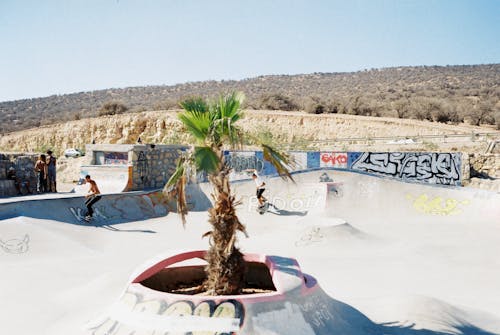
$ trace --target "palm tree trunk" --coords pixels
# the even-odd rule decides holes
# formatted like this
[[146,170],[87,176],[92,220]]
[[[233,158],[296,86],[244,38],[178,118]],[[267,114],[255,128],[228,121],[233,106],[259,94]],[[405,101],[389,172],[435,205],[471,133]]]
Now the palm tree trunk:
[[211,182],[214,187],[214,192],[212,196],[215,202],[214,207],[209,210],[209,221],[212,226],[211,239],[210,247],[206,259],[208,263],[206,270],[207,278],[205,282],[205,287],[209,295],[226,295],[239,294],[244,285],[244,280],[245,264],[243,256],[235,246],[236,238],[236,234],[238,230],[245,232],[245,228],[241,223],[236,215],[235,208],[238,203],[235,198],[231,193],[228,174],[231,170],[223,163],[218,173],[209,176]]

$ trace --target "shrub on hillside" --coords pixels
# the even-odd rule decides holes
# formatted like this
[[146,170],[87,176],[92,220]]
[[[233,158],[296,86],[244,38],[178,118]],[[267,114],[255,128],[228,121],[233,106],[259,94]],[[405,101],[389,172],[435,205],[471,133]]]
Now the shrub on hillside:
[[463,117],[460,117],[456,110],[444,109],[438,109],[440,110],[435,110],[432,114],[433,119],[435,122],[446,123],[452,123],[456,124],[462,122],[463,122]]
[[291,98],[280,93],[274,93],[276,94],[265,95],[261,97],[260,107],[261,109],[276,110],[291,111],[295,111],[300,110],[300,108],[295,101]]
[[125,113],[128,109],[123,103],[119,102],[106,102],[101,108],[98,112],[98,116],[111,115],[121,114]]
[[495,124],[494,109],[493,104],[488,101],[480,103],[478,106],[475,106],[469,111],[467,115],[469,119],[471,124],[478,126],[482,124],[491,124],[491,125]]
[[494,114],[494,117],[497,131],[498,130],[500,130],[500,109],[497,109]]
[[395,111],[398,118],[406,118],[409,116],[410,112],[410,101],[407,99],[400,99],[393,102],[392,103],[392,109]]

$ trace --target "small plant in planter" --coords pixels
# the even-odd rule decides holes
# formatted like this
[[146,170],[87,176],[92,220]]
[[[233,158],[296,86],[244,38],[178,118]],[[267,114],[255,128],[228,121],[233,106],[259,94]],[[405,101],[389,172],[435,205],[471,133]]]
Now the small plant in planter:
[[[214,205],[209,210],[209,221],[213,229],[203,235],[210,238],[210,247],[206,254],[207,265],[205,269],[206,277],[200,288],[208,295],[231,295],[240,294],[244,288],[245,264],[243,256],[236,245],[238,230],[246,235],[245,226],[241,223],[236,214],[236,207],[239,203],[231,191],[229,180],[230,167],[225,160],[223,152],[225,148],[237,149],[241,147],[244,137],[243,131],[237,126],[237,122],[244,116],[241,107],[244,94],[237,92],[225,95],[221,95],[214,101],[208,101],[202,98],[189,98],[179,103],[184,110],[178,116],[189,134],[194,138],[196,142],[192,149],[186,152],[179,158],[176,170],[163,189],[165,194],[175,194],[177,201],[177,209],[185,225],[185,218],[188,212],[185,194],[185,188],[187,183],[196,172],[206,172],[209,181],[213,186],[213,193]],[[278,172],[283,178],[293,180],[289,172],[289,167],[292,162],[290,156],[264,143],[260,143],[265,159],[274,165]]]

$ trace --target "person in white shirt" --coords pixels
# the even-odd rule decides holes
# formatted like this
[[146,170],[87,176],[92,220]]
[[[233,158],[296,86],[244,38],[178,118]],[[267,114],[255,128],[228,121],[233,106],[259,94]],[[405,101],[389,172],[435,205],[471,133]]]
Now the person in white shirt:
[[265,182],[258,176],[257,172],[254,168],[253,170],[249,170],[252,174],[252,178],[254,181],[256,185],[256,196],[261,206],[264,205],[265,200],[266,200],[263,196],[263,194],[265,190]]

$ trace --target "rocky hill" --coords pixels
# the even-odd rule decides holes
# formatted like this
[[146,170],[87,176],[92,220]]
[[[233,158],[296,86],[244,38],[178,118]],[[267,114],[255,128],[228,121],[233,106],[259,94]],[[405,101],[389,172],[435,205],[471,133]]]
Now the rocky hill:
[[119,89],[111,89],[13,101],[0,102],[0,134],[67,121],[72,121],[106,114],[133,113],[149,110],[163,110],[177,108],[179,100],[187,96],[196,95],[213,97],[222,92],[238,90],[246,94],[245,108],[257,110],[261,109],[274,110],[301,111],[318,114],[327,113],[408,118],[458,123],[465,119],[476,125],[487,123],[500,125],[500,64],[481,65],[401,67],[369,70],[349,73],[320,73],[293,75],[277,75],[263,76],[237,81],[212,81],[196,82],[167,86],[132,87]]
[[[465,124],[449,125],[426,121],[333,114],[318,115],[301,112],[265,111],[246,111],[246,117],[240,122],[242,127],[256,136],[288,149],[369,150],[391,151],[396,150],[457,150],[473,152],[477,150],[483,150],[486,146],[486,141],[482,138],[475,138],[472,134],[497,132],[491,127],[478,127]],[[0,137],[0,151],[45,152],[48,148],[60,155],[66,148],[73,147],[84,150],[87,143],[111,143],[128,144],[135,143],[140,139],[144,143],[160,143],[167,144],[190,143],[190,140],[182,130],[181,124],[176,115],[177,111],[151,111],[78,120],[11,133]],[[252,146],[252,139],[243,139],[248,148]]]
[[[500,180],[497,176],[500,169],[500,154],[477,156],[477,153],[484,153],[492,139],[500,139],[500,133],[493,127],[479,127],[466,124],[450,125],[427,121],[334,114],[325,114],[319,115],[300,112],[268,111],[252,111],[247,112],[239,124],[255,136],[287,149],[301,150],[370,151],[459,151],[476,155],[475,161],[471,163],[479,173],[487,172],[487,178],[473,178],[470,185],[500,191]],[[107,143],[132,144],[141,139],[142,143],[186,144],[191,143],[176,116],[177,111],[151,111],[85,119],[56,124],[7,134],[0,137],[0,152],[22,152],[39,153],[52,149],[58,156],[58,186],[61,191],[71,190],[79,176],[81,160],[61,156],[64,149],[74,147],[84,150],[87,143]],[[247,148],[252,148],[252,139],[244,139]],[[497,180],[488,180],[492,177]]]

